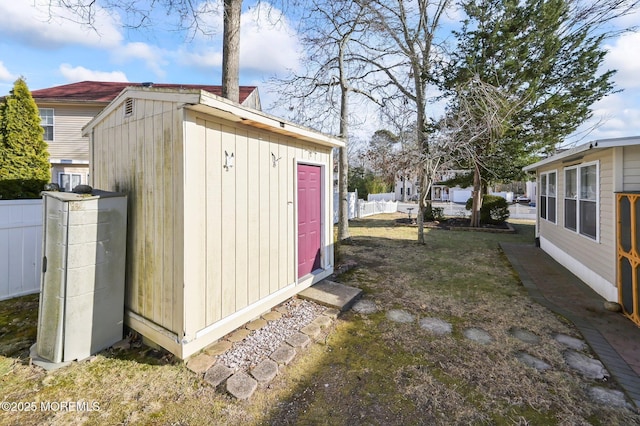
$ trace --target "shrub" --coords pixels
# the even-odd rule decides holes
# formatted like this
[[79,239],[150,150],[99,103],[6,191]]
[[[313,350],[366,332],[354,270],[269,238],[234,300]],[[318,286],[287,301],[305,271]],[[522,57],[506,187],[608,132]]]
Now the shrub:
[[44,186],[50,179],[50,165],[48,159],[47,145],[43,138],[43,130],[37,106],[24,80],[20,78],[15,83],[10,95],[0,100],[0,198],[4,199],[25,198],[38,198]]
[[426,221],[442,221],[445,219],[444,214],[444,209],[440,207],[432,207],[430,203],[429,202],[426,206],[425,210],[424,219]]
[[[491,195],[484,195],[482,205],[480,211],[480,222],[483,224],[502,224],[508,219],[510,214],[507,201],[503,197]],[[465,205],[465,209],[470,210],[472,209],[473,198],[469,198]]]

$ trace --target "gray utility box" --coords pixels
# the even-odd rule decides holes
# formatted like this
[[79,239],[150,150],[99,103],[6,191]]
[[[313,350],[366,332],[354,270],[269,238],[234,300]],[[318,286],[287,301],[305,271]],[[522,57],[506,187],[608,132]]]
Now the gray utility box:
[[46,360],[56,363],[84,359],[122,339],[123,330],[125,263],[127,216],[127,197],[123,194],[94,190],[89,194],[81,194],[58,192],[43,192],[43,262],[36,348],[37,355]]

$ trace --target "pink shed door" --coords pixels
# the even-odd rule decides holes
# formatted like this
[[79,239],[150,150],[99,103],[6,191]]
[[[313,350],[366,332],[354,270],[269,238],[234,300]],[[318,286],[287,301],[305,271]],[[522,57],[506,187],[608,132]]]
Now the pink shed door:
[[298,278],[306,275],[321,267],[320,259],[321,239],[321,167],[317,166],[303,165],[298,165]]

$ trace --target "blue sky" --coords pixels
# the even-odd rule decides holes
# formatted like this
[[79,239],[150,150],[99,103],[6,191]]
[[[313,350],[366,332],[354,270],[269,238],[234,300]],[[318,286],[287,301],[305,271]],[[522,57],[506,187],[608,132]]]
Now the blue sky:
[[[221,43],[222,21],[220,14],[212,13],[206,24],[215,34],[208,37],[173,31],[168,20],[164,25],[142,30],[125,30],[122,25],[126,17],[104,12],[96,14],[95,29],[88,28],[69,19],[58,17],[51,18],[47,12],[48,0],[3,0],[0,4],[0,94],[7,94],[16,78],[24,76],[31,90],[86,80],[200,84],[220,84]],[[264,108],[277,115],[277,109],[268,110],[278,95],[267,90],[264,82],[273,75],[285,76],[287,69],[297,69],[302,54],[295,29],[296,22],[265,6],[253,7],[251,0],[245,0],[242,20],[241,43],[241,85],[258,85]],[[624,91],[609,96],[593,106],[594,118],[584,128],[601,121],[600,127],[587,136],[587,140],[640,135],[640,33],[628,33],[607,42],[608,53],[605,66],[619,70],[615,80],[617,88]],[[640,25],[640,12],[619,20],[619,26]],[[274,25],[264,24],[266,18],[276,21]],[[66,12],[59,10],[56,14],[64,16]],[[455,21],[455,11],[450,18]],[[373,123],[370,131],[376,130]]]

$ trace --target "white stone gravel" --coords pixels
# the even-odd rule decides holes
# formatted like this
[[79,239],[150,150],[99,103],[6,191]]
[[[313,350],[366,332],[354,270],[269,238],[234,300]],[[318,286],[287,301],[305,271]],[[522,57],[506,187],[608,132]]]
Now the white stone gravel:
[[313,302],[302,300],[290,300],[284,304],[289,310],[280,319],[268,322],[265,326],[253,332],[242,341],[234,343],[231,349],[218,356],[218,362],[236,371],[253,367],[268,357],[286,341],[286,339],[314,320],[317,316],[322,314],[326,308]]

